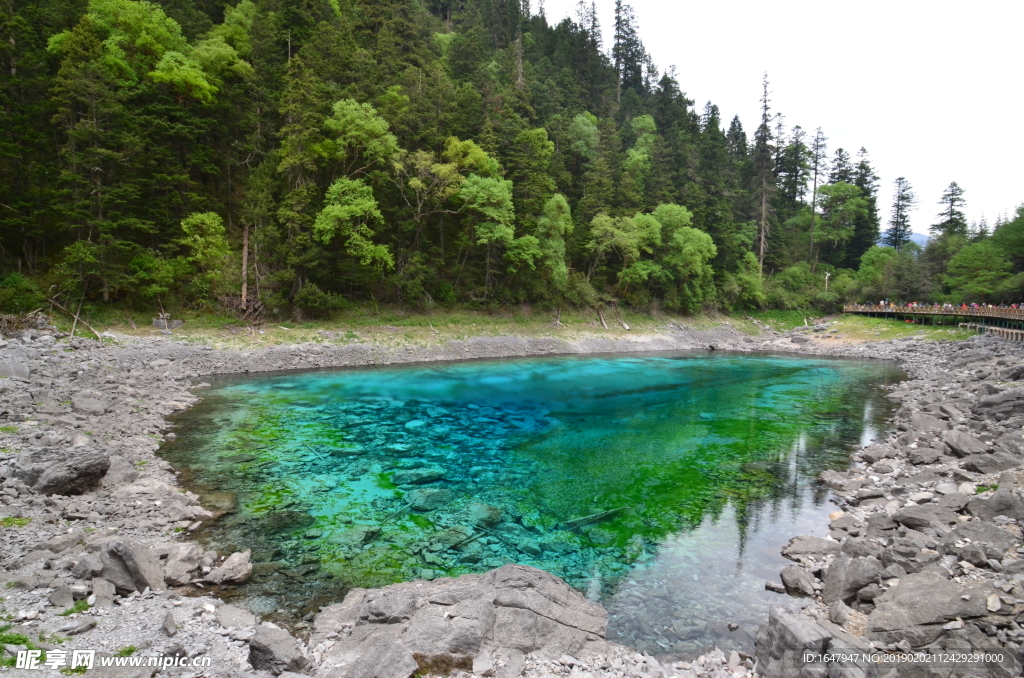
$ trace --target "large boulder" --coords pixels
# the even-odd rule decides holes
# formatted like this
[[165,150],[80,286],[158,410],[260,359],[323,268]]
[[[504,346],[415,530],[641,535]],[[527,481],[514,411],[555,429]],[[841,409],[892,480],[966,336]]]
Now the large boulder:
[[935,641],[943,632],[943,625],[958,618],[966,620],[987,615],[986,592],[979,588],[965,588],[935,572],[910,573],[901,579],[898,585],[886,591],[874,601],[876,607],[869,616],[868,627],[870,639],[888,643],[896,643],[906,639],[914,649],[927,645]]
[[822,587],[822,599],[827,605],[839,600],[849,603],[856,598],[858,591],[872,583],[878,583],[881,578],[881,573],[884,568],[881,562],[873,557],[862,557],[852,558],[844,553],[834,560],[827,570]]
[[173,545],[164,566],[164,574],[166,583],[175,586],[181,586],[189,583],[199,566],[199,561],[203,553],[202,549],[198,545],[191,543],[182,543]]
[[1024,414],[1024,387],[1018,387],[997,393],[980,399],[974,406],[974,412],[990,417],[999,414],[1009,417],[1020,414]]
[[986,452],[988,448],[985,444],[973,437],[962,431],[956,430],[952,430],[943,432],[943,441],[957,457],[963,457]]
[[[508,656],[533,653],[535,657],[557,659],[564,654],[575,656],[604,639],[607,623],[607,612],[553,575],[523,565],[509,565],[483,574],[397,584],[376,590],[352,589],[341,604],[328,607],[317,617],[310,643],[312,649],[329,636],[339,632],[342,636],[326,651],[329,658],[344,666],[337,678],[379,675],[353,672],[353,667],[369,665],[368,658],[384,653],[391,657],[413,656],[419,671],[472,670],[474,660],[482,656]],[[398,665],[404,671],[409,662],[402,660]]]
[[297,672],[303,672],[309,665],[309,661],[298,642],[286,631],[270,623],[263,623],[257,628],[255,633],[249,641],[249,661],[254,669],[268,671],[274,675],[279,675],[286,671]]
[[966,470],[983,474],[994,474],[1011,469],[1016,468],[1022,464],[1020,459],[1008,453],[998,451],[990,454],[983,453],[977,454],[973,454],[964,458],[961,462],[961,466]]
[[14,466],[14,477],[22,481],[37,493],[49,495],[57,494],[64,495],[80,494],[94,487],[107,472],[110,466],[110,458],[106,453],[91,447],[39,447],[25,450],[17,456]]
[[252,573],[253,567],[250,561],[251,549],[246,551],[233,553],[220,565],[206,575],[205,580],[214,584],[235,583],[243,583],[248,580]]
[[125,540],[114,539],[105,542],[101,545],[100,556],[102,567],[100,577],[114,584],[117,594],[126,595],[134,591],[144,591],[147,587],[154,591],[164,590],[163,570],[157,556],[148,545]]
[[957,514],[949,509],[932,504],[916,505],[904,508],[895,512],[892,517],[895,521],[911,529],[920,531],[925,528],[930,528],[944,532],[948,530],[948,526],[956,524],[958,520]]
[[1008,488],[1000,488],[988,499],[977,497],[972,498],[967,505],[967,511],[973,515],[989,521],[1000,515],[1015,519],[1019,522],[1024,522],[1024,502],[1012,491]]
[[806,669],[813,667],[804,661],[805,654],[821,655],[826,652],[832,639],[832,634],[813,621],[774,604],[769,610],[769,622],[760,628],[756,638],[758,674],[765,678],[788,678],[807,675],[825,675],[824,669],[819,673],[805,673]]

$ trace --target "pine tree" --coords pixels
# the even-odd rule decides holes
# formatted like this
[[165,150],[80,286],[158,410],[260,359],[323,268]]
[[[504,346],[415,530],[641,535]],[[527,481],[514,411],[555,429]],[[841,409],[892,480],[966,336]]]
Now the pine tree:
[[863,215],[859,215],[855,221],[853,237],[847,245],[845,267],[858,269],[862,255],[879,242],[880,232],[880,222],[877,203],[877,186],[878,178],[870,164],[866,150],[862,147],[858,153],[858,162],[854,171],[852,183],[860,189],[867,202],[867,212]]
[[834,154],[828,180],[829,183],[837,183],[841,182],[853,184],[855,180],[854,175],[854,168],[852,164],[850,155],[843,148],[838,148]]
[[967,237],[968,233],[968,225],[962,208],[965,204],[964,191],[954,180],[943,193],[939,203],[943,208],[938,217],[941,221],[929,227],[930,232],[936,235]]
[[816,216],[818,185],[819,179],[823,172],[827,149],[826,143],[827,139],[820,127],[816,129],[815,136],[812,142],[810,154],[810,161],[812,176],[812,199],[810,207],[810,232],[809,236],[810,246],[809,256],[815,263],[817,260],[814,250],[815,224]]
[[908,181],[903,177],[898,177],[894,183],[894,196],[889,224],[890,228],[885,232],[884,243],[889,246],[894,248],[899,252],[906,244],[910,242],[911,230],[909,214],[917,204],[917,199]]
[[754,178],[753,193],[758,225],[758,254],[759,270],[763,277],[764,265],[773,214],[771,204],[776,188],[775,182],[774,139],[770,125],[771,121],[769,103],[768,77],[766,72],[763,77],[761,106],[762,110],[761,121],[754,138],[753,162],[755,174]]

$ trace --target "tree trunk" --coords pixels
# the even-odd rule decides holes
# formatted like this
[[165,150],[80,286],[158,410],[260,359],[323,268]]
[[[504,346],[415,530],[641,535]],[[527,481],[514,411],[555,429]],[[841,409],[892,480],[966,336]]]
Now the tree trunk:
[[249,236],[249,226],[247,223],[243,225],[242,242],[241,283],[241,308],[244,312],[247,308],[247,294],[248,272]]

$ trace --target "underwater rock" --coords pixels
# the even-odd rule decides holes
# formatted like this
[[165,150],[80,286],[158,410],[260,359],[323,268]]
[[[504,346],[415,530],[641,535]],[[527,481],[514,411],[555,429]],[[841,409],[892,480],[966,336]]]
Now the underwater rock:
[[392,482],[397,485],[422,484],[432,482],[441,478],[445,475],[445,469],[439,466],[431,465],[420,468],[396,471],[391,477]]
[[214,511],[220,511],[226,513],[231,513],[236,511],[238,506],[237,494],[234,492],[214,492],[205,494],[199,498],[202,505]]
[[299,511],[289,511],[272,512],[266,516],[267,528],[269,532],[274,533],[292,531],[307,527],[315,523],[315,518],[308,513]]
[[405,498],[409,503],[412,509],[418,511],[430,511],[438,509],[448,504],[453,500],[454,496],[450,490],[425,488],[413,490],[406,494]]
[[473,502],[468,505],[467,510],[467,514],[471,523],[478,526],[489,527],[496,525],[502,521],[503,517],[501,509],[492,505],[480,502]]

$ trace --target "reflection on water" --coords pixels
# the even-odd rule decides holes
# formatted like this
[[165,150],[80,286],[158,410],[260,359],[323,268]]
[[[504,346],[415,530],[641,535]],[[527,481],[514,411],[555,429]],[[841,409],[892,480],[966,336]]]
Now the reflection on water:
[[549,570],[610,608],[610,636],[655,655],[689,656],[729,635],[730,644],[751,647],[752,634],[769,601],[763,582],[778,575],[779,549],[791,535],[824,527],[825,491],[809,482],[823,469],[848,464],[848,446],[868,436],[892,409],[877,386],[902,375],[877,363],[774,356],[689,353],[620,357],[567,357],[391,367],[224,380],[204,396],[204,403],[179,418],[178,439],[162,452],[184,474],[185,484],[230,512],[197,536],[222,551],[250,547],[256,563],[254,581],[232,592],[257,612],[298,616],[341,597],[348,587],[480,572],[513,561]]

